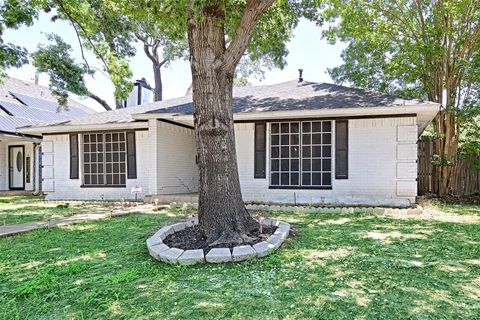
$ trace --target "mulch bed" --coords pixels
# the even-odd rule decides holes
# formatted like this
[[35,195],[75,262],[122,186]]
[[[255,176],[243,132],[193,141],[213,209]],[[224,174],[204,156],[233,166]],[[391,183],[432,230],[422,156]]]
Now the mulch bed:
[[[178,232],[172,234],[165,238],[163,242],[168,246],[185,250],[203,249],[206,255],[211,249],[216,248],[225,248],[226,246],[221,244],[213,246],[209,246],[206,239],[197,227],[190,227]],[[253,235],[250,236],[254,239],[252,241],[240,243],[233,245],[229,246],[231,252],[235,246],[242,245],[253,245],[263,241],[267,240],[269,236],[273,234],[278,227],[267,227],[263,226],[262,234],[258,231]]]

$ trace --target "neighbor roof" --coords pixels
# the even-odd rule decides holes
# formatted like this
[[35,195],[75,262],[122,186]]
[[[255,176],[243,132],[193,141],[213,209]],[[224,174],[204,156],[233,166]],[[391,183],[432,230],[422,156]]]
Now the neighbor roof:
[[[410,106],[429,104],[430,102],[412,99],[405,99],[397,96],[378,93],[331,84],[308,82],[298,82],[297,80],[271,85],[243,87],[235,87],[233,93],[233,113],[253,113],[277,111],[284,111],[353,108],[368,108]],[[189,115],[193,114],[192,95],[156,102],[140,106],[101,112],[92,117],[87,116],[75,118],[67,122],[61,123],[62,126],[74,126],[119,123],[126,123],[135,121],[133,114],[170,114]],[[58,123],[42,123],[38,126],[58,125]]]
[[51,92],[48,88],[35,84],[12,78],[4,78],[0,86],[0,131],[15,133],[17,127],[28,126],[44,122],[53,122],[70,120],[75,117],[87,115],[93,113],[94,111],[71,99],[67,99],[67,108],[60,107],[55,96]]

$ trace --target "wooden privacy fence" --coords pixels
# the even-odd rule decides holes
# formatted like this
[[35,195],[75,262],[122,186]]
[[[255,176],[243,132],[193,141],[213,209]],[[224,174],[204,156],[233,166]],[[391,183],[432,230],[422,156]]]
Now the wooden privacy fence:
[[[422,138],[418,143],[418,194],[423,195],[431,193],[436,193],[438,186],[435,186],[433,176],[435,174],[433,165],[431,165],[435,141],[427,138]],[[480,190],[480,173],[473,170],[470,162],[464,159],[459,159],[453,174],[452,185],[452,191],[454,195],[463,195],[467,193]]]

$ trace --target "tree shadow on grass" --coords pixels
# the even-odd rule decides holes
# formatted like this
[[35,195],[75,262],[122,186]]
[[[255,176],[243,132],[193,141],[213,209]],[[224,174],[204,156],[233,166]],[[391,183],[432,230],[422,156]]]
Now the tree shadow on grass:
[[9,319],[82,317],[87,318],[168,318],[191,319],[214,318],[354,318],[358,317],[371,318],[473,318],[479,311],[478,299],[480,270],[475,263],[479,256],[478,245],[466,241],[479,242],[478,225],[392,219],[374,215],[354,215],[291,213],[274,213],[280,219],[296,221],[293,225],[296,235],[290,238],[280,250],[265,258],[237,264],[185,266],[172,266],[150,259],[144,241],[161,226],[178,219],[182,216],[150,215],[129,216],[48,231],[39,231],[14,238],[0,239],[0,278],[5,279],[0,290],[0,316],[7,315]]

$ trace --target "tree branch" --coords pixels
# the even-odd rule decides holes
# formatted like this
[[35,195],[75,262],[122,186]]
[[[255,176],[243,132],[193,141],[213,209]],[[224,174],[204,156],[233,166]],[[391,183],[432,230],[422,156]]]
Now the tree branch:
[[97,56],[103,63],[108,72],[109,68],[107,63],[103,57],[99,52],[91,39],[87,36],[86,35],[87,34],[83,27],[68,11],[64,6],[61,0],[54,0],[58,5],[62,11],[67,17],[75,28],[75,24],[79,26],[82,30],[84,32],[86,40],[87,40],[92,47]]
[[93,92],[88,92],[88,97],[92,98],[94,100],[101,105],[104,109],[108,111],[112,110],[112,109],[107,102],[98,96],[92,93]]
[[274,0],[248,0],[247,4],[240,21],[236,29],[235,35],[228,46],[221,60],[216,62],[216,66],[217,68],[222,66],[227,68],[227,70],[233,70],[239,62],[246,49],[255,28],[262,16],[274,2]]

